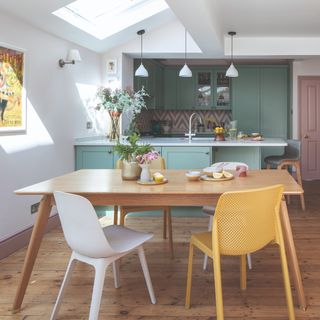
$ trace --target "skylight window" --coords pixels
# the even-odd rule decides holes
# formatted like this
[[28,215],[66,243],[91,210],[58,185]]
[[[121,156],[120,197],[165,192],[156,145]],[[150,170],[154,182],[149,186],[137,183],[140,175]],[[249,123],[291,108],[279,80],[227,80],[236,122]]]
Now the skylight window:
[[53,12],[53,14],[82,30],[101,40],[139,22],[144,20],[168,8],[168,6],[164,0],[82,0],[78,0]]

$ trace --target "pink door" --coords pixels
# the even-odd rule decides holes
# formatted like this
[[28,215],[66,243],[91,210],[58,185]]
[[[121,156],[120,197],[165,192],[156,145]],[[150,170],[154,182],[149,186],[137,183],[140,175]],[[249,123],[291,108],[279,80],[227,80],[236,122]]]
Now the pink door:
[[300,130],[300,137],[302,144],[302,152],[301,156],[302,168],[302,177],[307,180],[320,179],[320,77],[299,76],[299,92]]

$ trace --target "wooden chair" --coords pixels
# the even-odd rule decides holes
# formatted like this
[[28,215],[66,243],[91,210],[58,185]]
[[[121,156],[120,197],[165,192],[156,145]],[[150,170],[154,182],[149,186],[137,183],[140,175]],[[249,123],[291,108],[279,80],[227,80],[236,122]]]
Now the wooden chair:
[[72,252],[64,279],[62,284],[50,320],[56,319],[62,299],[76,260],[92,265],[95,269],[95,275],[89,317],[90,320],[96,320],[98,318],[105,277],[106,268],[111,264],[113,265],[114,283],[116,288],[120,287],[118,262],[120,258],[137,249],[151,301],[154,305],[156,301],[148,268],[142,244],[152,238],[152,234],[139,232],[120,226],[113,225],[102,228],[91,203],[85,198],[77,195],[61,192],[55,192],[54,195],[62,227],[65,238]]
[[246,255],[261,249],[270,244],[275,244],[279,247],[289,318],[291,320],[295,319],[290,282],[284,243],[280,218],[280,206],[283,190],[283,185],[276,185],[271,187],[235,192],[226,192],[219,199],[213,220],[212,232],[193,234],[190,243],[186,297],[186,308],[190,308],[190,303],[192,276],[193,254],[194,247],[196,247],[213,259],[214,276],[216,303],[216,310],[217,320],[224,320],[220,259],[221,255],[236,256],[240,256],[240,289],[246,290]]
[[[125,218],[127,214],[135,212],[149,211],[162,210],[163,212],[163,238],[166,239],[167,237],[167,229],[168,233],[169,242],[171,257],[174,257],[173,243],[172,230],[172,225],[171,210],[169,206],[120,206],[119,211],[120,209],[120,220],[119,224],[123,226],[125,222]],[[162,170],[166,170],[165,161],[160,155],[158,159],[151,161],[150,169]],[[118,207],[114,207],[114,224],[117,224],[118,216],[117,217]],[[122,168],[122,161],[118,159],[116,166],[117,170]]]
[[[268,169],[272,169],[270,168],[275,167],[278,169],[287,169],[290,167],[294,167],[297,175],[297,180],[301,187],[303,187],[302,183],[301,170],[300,160],[301,156],[301,144],[300,140],[287,140],[288,146],[285,147],[284,154],[277,156],[269,156],[264,159]],[[300,195],[301,206],[304,211],[305,209],[305,205],[304,194]],[[288,202],[290,199],[288,196]]]

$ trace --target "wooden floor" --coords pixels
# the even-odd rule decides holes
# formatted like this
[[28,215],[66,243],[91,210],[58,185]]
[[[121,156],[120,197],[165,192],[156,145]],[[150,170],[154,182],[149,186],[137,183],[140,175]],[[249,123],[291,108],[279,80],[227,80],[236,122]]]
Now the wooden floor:
[[[196,252],[192,294],[192,309],[186,310],[184,306],[187,266],[188,242],[191,233],[206,230],[209,218],[191,218],[177,217],[173,219],[175,259],[171,260],[167,240],[162,240],[162,221],[160,217],[128,217],[126,221],[127,226],[137,230],[154,232],[155,237],[144,246],[157,299],[156,306],[150,303],[137,255],[132,254],[122,259],[120,272],[121,284],[120,289],[114,289],[111,268],[108,272],[105,284],[99,319],[185,319],[189,320],[215,319],[215,311],[212,266],[206,272],[202,270],[203,255]],[[19,314],[11,315],[10,311],[25,254],[25,248],[0,261],[0,320],[13,319],[49,319],[66,267],[70,252],[64,240],[61,229],[57,229],[45,236],[23,304],[23,308]],[[233,257],[223,257],[222,262],[225,319],[272,319],[283,320],[288,319],[278,250],[271,246],[253,255],[253,270],[248,272],[248,290],[242,293],[239,288],[239,268],[238,259]],[[301,212],[298,199],[293,198],[289,210],[306,293],[310,307],[306,312],[295,309],[297,319],[320,319],[320,181],[305,183],[307,212]],[[87,319],[90,304],[93,276],[93,270],[86,265],[79,263],[76,268],[64,299],[59,319]]]

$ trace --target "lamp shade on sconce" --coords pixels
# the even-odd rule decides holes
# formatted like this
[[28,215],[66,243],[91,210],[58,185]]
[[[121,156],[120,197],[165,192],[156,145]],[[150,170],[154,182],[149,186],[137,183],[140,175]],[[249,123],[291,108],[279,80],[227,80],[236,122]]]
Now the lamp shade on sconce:
[[68,53],[67,60],[70,61],[81,62],[81,57],[79,51],[80,50],[74,49],[70,49]]
[[144,66],[142,62],[141,62],[140,66],[136,69],[135,74],[135,76],[142,77],[147,77],[149,76],[148,72]]
[[192,72],[188,66],[189,65],[185,64],[184,65],[180,71],[179,73],[179,77],[192,77]]

